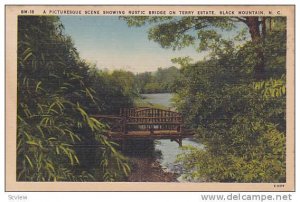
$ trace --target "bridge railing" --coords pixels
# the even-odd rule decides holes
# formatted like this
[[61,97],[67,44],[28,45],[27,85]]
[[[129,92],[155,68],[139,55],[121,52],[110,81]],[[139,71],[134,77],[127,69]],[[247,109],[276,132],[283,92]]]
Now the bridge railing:
[[120,112],[120,116],[125,117],[126,117],[126,128],[128,131],[143,130],[148,130],[152,131],[159,130],[175,130],[179,132],[181,131],[183,123],[182,117],[180,113],[168,110],[153,108],[142,107],[140,108],[129,108],[121,109]]
[[94,115],[94,117],[107,123],[110,127],[111,131],[117,132],[128,133],[128,131],[148,131],[152,132],[158,130],[170,130],[180,132],[182,131],[183,121],[181,114],[173,111],[154,108],[149,108],[144,107],[140,108],[126,108],[120,109],[120,116],[106,115]]

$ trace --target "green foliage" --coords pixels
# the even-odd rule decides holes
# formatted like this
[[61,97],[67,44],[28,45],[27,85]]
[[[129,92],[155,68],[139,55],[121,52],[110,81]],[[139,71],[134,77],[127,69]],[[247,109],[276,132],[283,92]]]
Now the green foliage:
[[278,97],[279,98],[285,96],[286,92],[286,88],[285,81],[286,80],[285,76],[283,76],[279,79],[271,79],[263,81],[257,82],[256,82],[253,84],[255,89],[261,91],[261,93],[265,99],[269,99]]
[[[254,67],[254,73],[256,80],[264,79],[265,75],[265,65],[270,65],[269,63],[265,64],[266,57],[269,61],[271,57],[284,63],[284,56],[280,50],[280,48],[276,49],[282,57],[278,57],[272,52],[278,47],[271,47],[274,43],[268,43],[268,39],[273,39],[268,35],[273,34],[280,37],[276,38],[281,42],[285,37],[285,32],[281,32],[285,27],[285,18],[279,17],[274,18],[268,17],[249,16],[243,17],[239,16],[225,17],[195,16],[171,17],[146,17],[133,16],[129,17],[121,17],[126,21],[129,26],[141,26],[147,24],[153,25],[149,28],[148,36],[149,40],[152,40],[158,43],[164,48],[171,48],[174,50],[190,46],[194,46],[197,51],[206,51],[214,53],[220,50],[220,46],[225,45],[231,45],[225,43],[235,40],[246,40],[251,38],[249,44],[252,50],[251,53],[252,62]],[[267,22],[269,22],[269,31],[273,28],[272,23],[279,26],[275,30],[275,32],[267,32]],[[234,37],[236,31],[240,31],[237,36]],[[281,49],[283,50],[285,45],[282,44]],[[265,49],[265,45],[272,49]],[[225,30],[228,34],[222,34]],[[276,34],[278,30],[281,35]],[[248,35],[245,34],[248,30]]]
[[180,70],[173,66],[172,67],[166,68],[158,68],[158,70],[152,73],[148,72],[140,73],[136,75],[135,79],[137,90],[138,92],[143,93],[169,93],[174,91],[173,86],[175,81],[178,77],[179,75],[179,71]]
[[94,114],[97,110],[97,106],[101,106],[101,114],[118,114],[120,108],[128,107],[132,106],[135,99],[138,96],[136,90],[136,85],[134,82],[135,77],[133,73],[120,70],[118,70],[111,72],[98,70],[95,68],[89,69],[89,76],[92,88],[97,96],[97,98],[95,98],[97,105],[93,105],[89,106],[89,112]]
[[150,29],[148,33],[148,38],[153,41],[157,42],[164,48],[180,49],[191,45],[195,45],[199,51],[206,50],[215,41],[220,39],[220,35],[218,34],[217,29],[226,30],[231,30],[234,26],[234,20],[230,18],[192,16],[176,17],[135,17],[121,17],[126,21],[129,26],[140,26],[144,25],[148,23],[153,25]]
[[[179,110],[185,116],[186,124],[197,129],[199,141],[205,145],[205,150],[194,148],[185,148],[184,153],[179,158],[186,170],[188,178],[218,182],[286,182],[286,87],[285,66],[282,62],[285,58],[282,53],[285,49],[285,26],[283,28],[275,31],[268,30],[263,50],[266,57],[266,77],[258,82],[254,76],[255,61],[253,56],[255,49],[252,44],[247,42],[237,48],[230,42],[222,41],[217,45],[210,58],[193,64],[187,64],[182,67],[180,77],[177,84],[175,101]],[[279,23],[284,23],[281,18],[272,18],[274,24]],[[275,53],[268,57],[270,48]]]
[[270,70],[269,70],[268,74],[276,76],[276,75],[280,75],[285,73],[286,59],[286,42],[287,38],[286,33],[286,18],[284,17],[278,17],[274,18],[269,18],[267,21],[269,31],[267,32],[265,37],[264,40],[264,52],[266,60],[266,66],[268,66]]
[[191,58],[187,56],[188,57],[182,57],[172,58],[171,61],[176,64],[178,64],[182,67],[186,67],[187,66],[192,62],[192,58]]
[[[255,123],[257,127],[262,127],[258,132],[262,132],[256,138],[250,142],[248,137],[249,133],[244,135],[241,131],[241,127],[236,126],[236,132],[238,131],[231,145],[229,144],[226,149],[220,148],[218,153],[214,154],[210,149],[205,150],[201,150],[191,147],[184,148],[184,152],[177,159],[184,165],[187,170],[186,178],[205,179],[206,181],[217,182],[249,182],[253,183],[258,182],[285,182],[286,169],[285,160],[285,137],[284,133],[279,132],[274,125],[265,126],[264,124],[260,125]],[[243,123],[242,128],[251,128],[251,125],[247,126]]]
[[[278,98],[274,99],[268,98],[259,93],[249,85],[240,85],[235,87],[229,86],[224,88],[219,95],[207,96],[206,94],[207,99],[199,97],[197,101],[202,107],[197,108],[197,113],[194,113],[193,122],[197,121],[200,125],[196,125],[199,135],[199,139],[207,148],[203,151],[194,149],[185,153],[180,159],[186,167],[191,176],[200,179],[204,178],[210,181],[235,182],[285,182],[285,104],[284,100]],[[201,108],[206,107],[206,110]]]
[[[78,53],[74,47],[70,38],[63,35],[63,27],[58,18],[53,17],[19,16],[18,21],[18,70],[17,131],[17,181],[88,181],[119,180],[130,172],[126,159],[120,153],[115,150],[115,144],[105,137],[106,126],[91,116],[90,106],[95,106],[93,113],[99,112],[108,107],[99,104],[105,103],[98,94],[100,90],[95,91],[96,84],[92,82],[92,78],[89,74],[89,65],[80,59]],[[81,149],[86,144],[88,148]],[[105,92],[100,96],[105,96]],[[109,163],[101,163],[105,161]]]
[[162,87],[160,83],[159,83],[151,82],[153,83],[149,83],[145,84],[143,91],[143,92],[148,93],[164,92],[162,90]]
[[113,82],[114,82],[123,88],[124,94],[130,97],[133,97],[137,95],[137,92],[133,91],[136,89],[135,84],[135,77],[133,73],[128,71],[120,70],[114,70],[111,75]]

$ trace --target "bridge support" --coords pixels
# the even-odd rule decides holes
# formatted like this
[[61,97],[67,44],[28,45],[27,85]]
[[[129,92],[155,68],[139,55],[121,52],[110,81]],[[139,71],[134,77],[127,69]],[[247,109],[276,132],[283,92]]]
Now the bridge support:
[[179,139],[171,139],[171,141],[174,141],[178,143],[181,148],[182,146],[182,138],[177,138]]

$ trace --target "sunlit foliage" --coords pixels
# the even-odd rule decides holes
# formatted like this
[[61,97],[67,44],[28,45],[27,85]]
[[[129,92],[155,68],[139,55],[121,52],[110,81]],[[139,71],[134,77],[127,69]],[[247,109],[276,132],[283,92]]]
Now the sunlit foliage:
[[[186,127],[193,127],[197,132],[197,140],[204,144],[205,150],[190,147],[184,148],[184,153],[180,155],[178,161],[182,163],[185,169],[186,177],[193,180],[221,182],[285,182],[286,178],[286,82],[286,18],[278,17],[219,17],[187,16],[166,18],[152,17],[124,17],[129,26],[141,26],[147,24],[151,26],[148,34],[149,39],[159,43],[164,48],[180,49],[187,46],[195,46],[198,51],[208,51],[209,55],[207,58],[192,64],[189,57],[172,59],[181,66],[180,75],[175,85],[175,96],[174,101],[177,108],[184,116]],[[235,28],[240,28],[240,32],[231,38],[226,37]]]
[[[100,95],[101,87],[94,83],[95,78],[89,74],[89,65],[80,59],[79,55],[70,37],[65,36],[63,26],[57,17],[19,16],[18,21],[18,65],[17,138],[17,181],[111,181],[120,180],[130,172],[130,168],[126,162],[126,158],[115,149],[115,144],[106,138],[105,133],[107,126],[90,116],[109,108],[109,102],[102,102],[103,98],[112,100],[112,94],[106,95],[105,91]],[[89,106],[94,106],[93,111],[90,110]]]

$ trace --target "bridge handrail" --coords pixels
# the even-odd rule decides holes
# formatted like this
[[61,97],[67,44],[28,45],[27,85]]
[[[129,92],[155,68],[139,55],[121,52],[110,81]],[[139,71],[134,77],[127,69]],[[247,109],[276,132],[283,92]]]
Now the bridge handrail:
[[169,110],[160,109],[156,108],[152,108],[146,107],[148,108],[126,108],[120,109],[120,116],[114,115],[93,115],[94,118],[107,120],[108,124],[111,124],[112,130],[121,131],[126,134],[127,131],[146,130],[177,130],[181,131],[183,124],[183,119],[180,113]]
[[154,116],[145,116],[147,117],[143,116],[129,116],[125,118],[132,119],[156,119],[163,118],[167,119],[178,118],[182,118],[182,116],[160,116],[162,117]]

